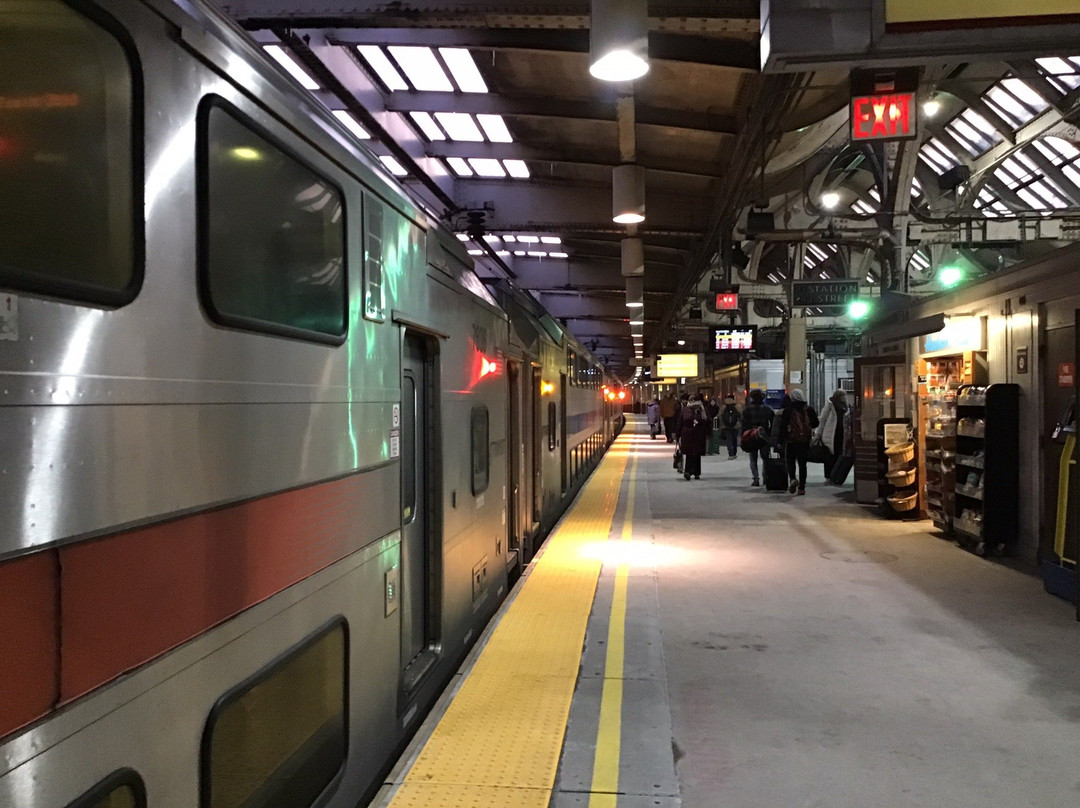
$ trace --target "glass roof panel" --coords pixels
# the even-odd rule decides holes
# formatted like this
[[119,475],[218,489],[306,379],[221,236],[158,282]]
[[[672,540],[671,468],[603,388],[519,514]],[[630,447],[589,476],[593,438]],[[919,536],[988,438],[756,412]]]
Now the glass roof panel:
[[993,86],[986,92],[984,99],[992,108],[1016,129],[1029,121],[1034,117],[1034,113],[1012,95],[999,86]]
[[459,157],[450,157],[446,160],[457,176],[462,177],[473,176],[474,173],[465,160]]
[[333,110],[332,113],[343,125],[359,139],[370,139],[370,135],[356,120],[350,113],[344,110]]
[[504,166],[511,177],[518,178],[522,178],[526,179],[530,177],[530,173],[526,163],[522,160],[512,160],[508,159],[503,161]]
[[405,169],[393,156],[388,155],[384,155],[379,158],[386,168],[390,170],[393,175],[400,177],[407,176],[408,172]]
[[390,91],[407,90],[408,85],[397,70],[392,64],[380,47],[371,45],[361,45],[356,47],[360,54],[368,64],[376,73],[379,78]]
[[487,93],[488,89],[469,51],[463,48],[445,48],[439,48],[439,52],[451,73],[460,90],[469,93]]
[[446,141],[446,136],[436,123],[429,113],[421,111],[409,112],[410,116],[429,140],[434,141]]
[[439,91],[452,92],[454,88],[431,49],[427,47],[417,46],[390,46],[388,50],[417,91]]
[[482,142],[484,138],[471,115],[466,113],[436,112],[435,117],[452,140],[459,141]]
[[506,177],[506,173],[499,160],[490,158],[469,158],[469,164],[478,176],[496,178]]
[[512,143],[513,139],[509,132],[501,115],[495,114],[478,114],[476,117],[488,138],[491,142],[506,143]]
[[295,79],[307,90],[320,90],[320,85],[279,45],[267,45],[264,50]]
[[1040,113],[1049,107],[1049,103],[1036,91],[1022,80],[1014,77],[1003,80],[1001,84],[1023,103],[1032,109],[1037,113]]

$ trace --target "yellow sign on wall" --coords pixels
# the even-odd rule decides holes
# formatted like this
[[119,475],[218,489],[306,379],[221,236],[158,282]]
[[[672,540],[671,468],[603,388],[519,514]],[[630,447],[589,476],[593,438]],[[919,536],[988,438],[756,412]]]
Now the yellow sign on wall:
[[1022,3],[1012,0],[950,0],[946,3],[939,0],[886,0],[886,24],[918,23],[1005,18],[1011,19],[1047,16],[1080,15],[1080,3],[1075,0],[1026,0]]
[[657,356],[655,376],[666,378],[693,378],[699,376],[699,356],[695,354],[661,354]]

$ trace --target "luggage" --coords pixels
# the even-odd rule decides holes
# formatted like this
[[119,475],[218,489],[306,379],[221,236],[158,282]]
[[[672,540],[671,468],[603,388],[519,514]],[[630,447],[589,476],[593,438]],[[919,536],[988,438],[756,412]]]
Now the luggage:
[[821,443],[812,443],[809,448],[807,459],[808,463],[815,463],[826,464],[831,460],[832,455],[828,447]]
[[713,429],[710,435],[708,445],[708,454],[712,455],[719,454],[722,438],[722,434],[721,430],[716,423],[718,419],[714,419]]
[[788,483],[786,465],[783,459],[777,456],[770,455],[762,458],[764,484],[767,491],[787,491]]
[[680,449],[678,447],[673,454],[673,469],[682,474],[684,467],[684,457]]
[[849,455],[841,455],[836,461],[829,476],[830,481],[837,485],[843,485],[847,478],[853,465],[854,457]]

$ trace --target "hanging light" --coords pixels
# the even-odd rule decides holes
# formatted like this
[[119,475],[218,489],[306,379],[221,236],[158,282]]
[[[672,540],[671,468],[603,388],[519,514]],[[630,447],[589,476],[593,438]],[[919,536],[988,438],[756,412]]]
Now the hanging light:
[[628,277],[626,280],[626,306],[629,308],[636,308],[643,307],[643,277],[638,276],[634,277]]
[[592,0],[590,28],[590,74],[598,79],[606,81],[631,81],[644,75],[649,71],[648,56],[648,23],[647,0]]
[[640,238],[626,238],[621,241],[621,271],[623,276],[627,277],[644,275],[644,258],[643,243]]
[[636,164],[628,163],[615,167],[613,174],[613,221],[622,224],[636,224],[645,221],[645,181],[644,168]]

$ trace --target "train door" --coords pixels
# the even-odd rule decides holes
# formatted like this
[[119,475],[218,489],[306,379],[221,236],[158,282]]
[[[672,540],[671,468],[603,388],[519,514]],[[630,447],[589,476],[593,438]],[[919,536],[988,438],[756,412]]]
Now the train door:
[[568,401],[568,387],[566,374],[560,374],[560,400],[559,427],[560,449],[560,468],[561,490],[565,493],[568,487],[568,471],[569,455],[567,435],[568,423],[567,419]]
[[521,429],[520,385],[520,363],[507,361],[508,411],[508,480],[509,494],[507,506],[508,540],[508,550],[513,553],[517,553],[520,559],[519,497],[521,493],[521,471],[524,465],[524,453]]
[[533,510],[532,519],[534,525],[538,525],[541,519],[543,490],[542,479],[542,461],[543,455],[541,443],[541,409],[542,377],[541,368],[533,366],[532,373],[531,412],[532,432],[532,481],[533,489],[532,506]]
[[437,585],[437,565],[432,538],[436,522],[433,505],[431,477],[435,444],[434,391],[434,371],[432,357],[422,337],[407,333],[405,339],[402,376],[401,447],[402,534],[401,543],[401,663],[403,690],[407,693],[413,689],[434,661],[435,655],[432,649],[437,638],[434,608]]
[[[1065,558],[1076,559],[1078,546],[1076,538],[1080,521],[1080,505],[1076,495],[1079,466],[1067,464],[1069,459],[1076,460],[1075,444],[1070,458],[1064,462],[1070,473],[1069,486],[1061,487],[1062,456],[1070,433],[1065,429],[1075,417],[1074,407],[1077,357],[1077,330],[1075,321],[1080,312],[1075,309],[1080,300],[1073,298],[1048,304],[1042,318],[1045,323],[1041,357],[1042,405],[1041,474],[1040,559],[1047,559],[1064,549]],[[1058,534],[1059,498],[1063,505],[1062,513],[1064,536]]]

